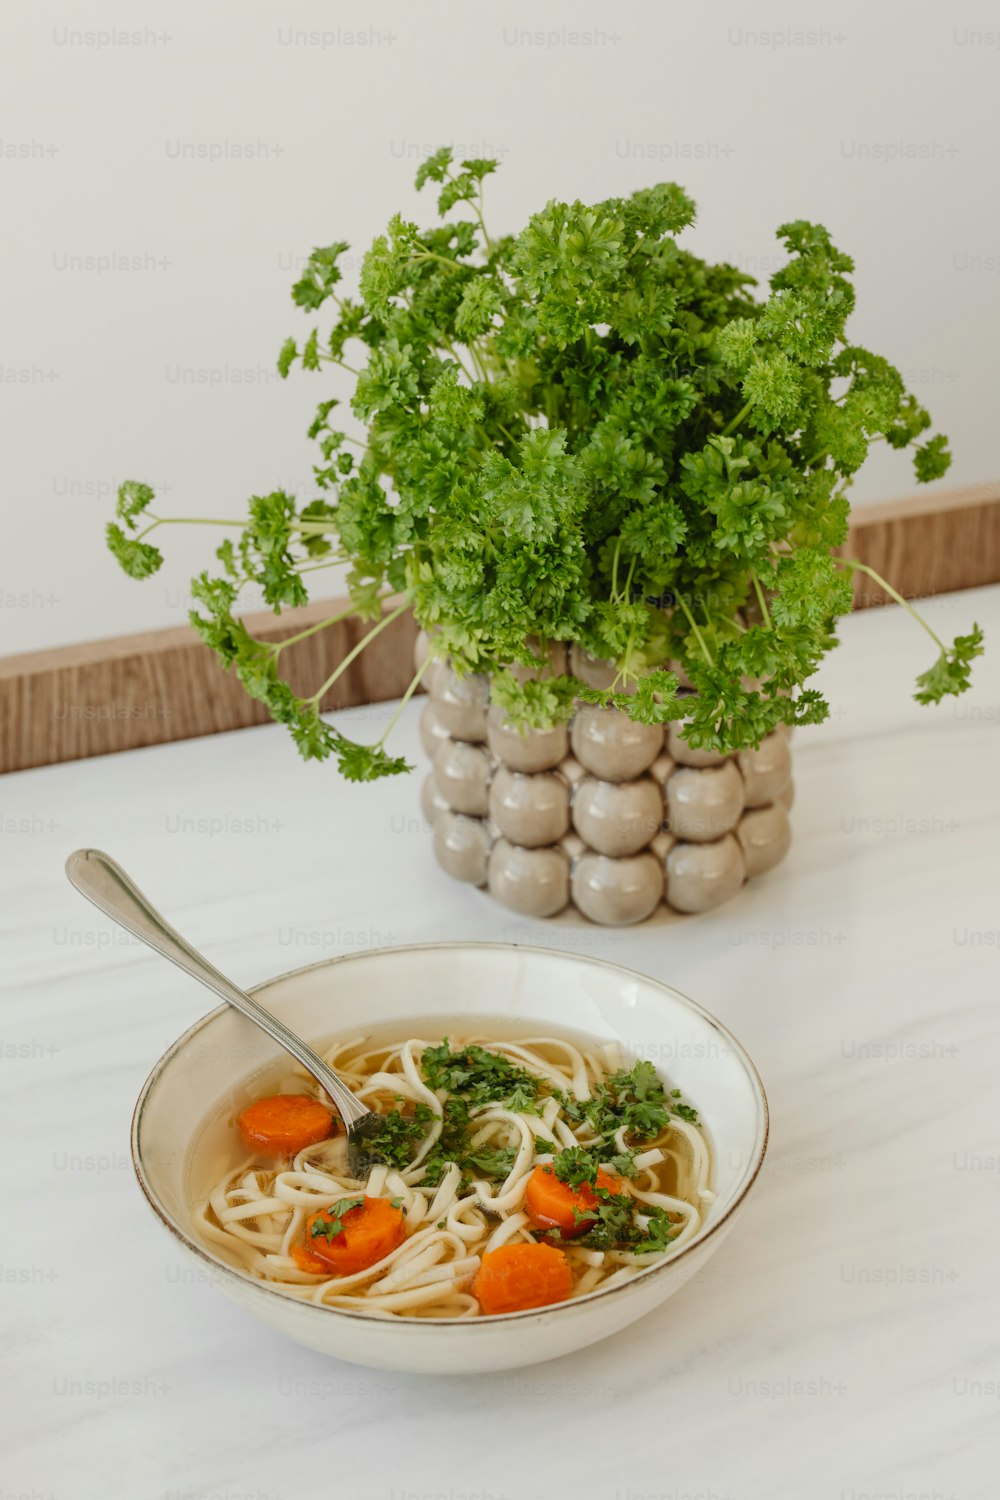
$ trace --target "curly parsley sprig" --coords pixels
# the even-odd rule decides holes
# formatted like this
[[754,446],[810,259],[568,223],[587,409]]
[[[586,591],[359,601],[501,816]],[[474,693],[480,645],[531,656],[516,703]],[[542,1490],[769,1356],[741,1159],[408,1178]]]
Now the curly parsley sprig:
[[[346,560],[352,608],[372,624],[366,643],[391,621],[383,603],[398,595],[460,672],[488,673],[496,702],[522,727],[545,727],[569,717],[578,699],[616,707],[643,723],[682,720],[691,747],[724,751],[754,747],[780,724],[819,723],[829,712],[823,694],[805,685],[834,641],[835,621],[851,607],[850,573],[864,566],[833,557],[848,532],[848,487],[875,442],[911,449],[918,482],[939,478],[951,462],[946,441],[888,360],[848,341],[853,264],[821,225],[793,220],[777,230],[789,257],[760,298],[753,279],[732,266],[708,264],[682,247],[677,236],[694,221],[694,203],[670,182],[596,204],[549,202],[516,237],[488,233],[482,189],[498,163],[481,158],[456,162],[444,147],[419,166],[416,186],[434,185],[440,222],[425,229],[397,214],[365,254],[355,295],[342,289],[343,240],[315,249],[291,292],[299,309],[328,320],[281,347],[278,370],[335,371],[345,394],[322,399],[308,433],[317,444],[316,497],[302,508],[283,490],[251,498],[245,519],[199,522],[238,530],[216,549],[221,572],[199,576],[192,624],[249,691],[288,729],[305,758],[336,757],[344,774],[360,781],[408,769],[383,747],[353,744],[319,715],[320,701],[348,660],[313,694],[298,694],[280,668],[284,646],[255,639],[238,616],[240,592],[255,584],[276,613],[306,602],[312,574]],[[121,487],[107,545],[130,577],[149,577],[164,560],[150,533],[180,519],[154,515],[152,489],[131,480]],[[529,639],[575,642],[619,668],[611,688],[595,691],[569,675],[523,682],[510,668],[540,662]],[[977,626],[947,647],[917,682],[920,703],[963,692],[983,638]],[[365,432],[361,439],[339,425],[344,405]],[[343,617],[333,615],[308,629],[314,634]]]

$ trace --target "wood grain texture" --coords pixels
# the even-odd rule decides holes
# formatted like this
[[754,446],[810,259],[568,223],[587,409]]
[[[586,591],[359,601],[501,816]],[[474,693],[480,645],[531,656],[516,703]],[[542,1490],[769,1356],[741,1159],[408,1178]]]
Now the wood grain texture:
[[[849,537],[841,553],[867,563],[909,600],[1000,582],[1000,483],[972,486],[868,505],[852,519]],[[854,579],[854,608],[864,608],[893,602],[873,580],[859,572]]]
[[[0,659],[0,770],[10,771],[204,735],[269,722],[268,711],[248,697],[234,675],[227,672],[188,626],[174,628]],[[324,711],[399,697],[411,678],[416,623],[405,614],[392,622],[351,664],[322,701]],[[298,691],[314,690],[372,626],[352,617],[288,648],[281,667]],[[269,612],[245,616],[248,628],[260,639],[279,641],[338,611],[336,601],[323,600],[284,614],[279,624]]]
[[[187,626],[0,658],[0,770],[6,772],[266,723],[268,717]],[[868,506],[856,514],[843,552],[873,567],[909,599],[1000,581],[1000,486],[999,482]],[[399,697],[411,679],[415,622],[406,614],[390,624],[352,664],[322,702],[326,710]],[[321,683],[371,626],[352,617],[288,648],[289,678],[299,690]],[[248,627],[263,640],[281,640],[337,611],[337,601],[324,600],[285,614],[279,622],[269,613],[246,616]],[[855,608],[889,603],[883,591],[863,574],[855,575]]]

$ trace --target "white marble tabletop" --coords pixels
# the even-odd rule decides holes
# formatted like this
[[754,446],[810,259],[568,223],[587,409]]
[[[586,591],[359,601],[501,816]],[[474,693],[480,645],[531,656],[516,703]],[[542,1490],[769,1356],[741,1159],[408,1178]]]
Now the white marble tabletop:
[[[1,1500],[290,1500],[332,1494],[364,1500],[523,1500],[564,1495],[586,1500],[963,1500],[995,1495],[1000,1391],[998,1316],[1000,977],[1000,587],[929,600],[926,616],[949,637],[977,617],[989,635],[972,694],[936,710],[911,702],[911,677],[930,662],[927,638],[895,608],[851,617],[820,679],[835,707],[829,723],[797,735],[793,850],[784,864],[715,914],[626,932],[518,919],[436,870],[417,808],[417,778],[350,788],[330,768],[301,764],[280,728],[257,729],[10,776],[0,782],[4,962],[0,1084],[4,1383]],[[211,1003],[197,986],[111,928],[65,882],[63,857],[84,843],[112,851],[190,938],[243,983],[363,946],[460,937],[549,943],[620,961],[675,983],[729,1023],[757,1059],[770,1095],[774,1135],[761,1181],[739,1225],[708,1268],[645,1323],[576,1356],[495,1377],[417,1378],[351,1368],[291,1344],[241,1313],[180,1260],[135,1187],[128,1157],[129,1113],[158,1054]],[[374,735],[388,708],[355,711],[355,732]],[[397,744],[418,754],[415,711],[407,713]]]

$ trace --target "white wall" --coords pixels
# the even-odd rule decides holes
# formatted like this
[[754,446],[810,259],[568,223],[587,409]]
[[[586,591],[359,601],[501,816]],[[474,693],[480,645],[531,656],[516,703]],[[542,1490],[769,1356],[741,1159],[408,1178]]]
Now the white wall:
[[[500,227],[518,226],[550,196],[597,198],[667,178],[682,181],[701,205],[691,248],[766,273],[775,265],[774,226],[791,217],[820,218],[859,262],[855,338],[894,359],[952,439],[956,460],[946,485],[995,477],[1000,225],[996,165],[1000,56],[1000,16],[990,4],[881,3],[696,5],[647,0],[558,3],[428,0],[413,4],[180,0],[169,6],[27,0],[2,21],[4,274],[0,282],[0,391],[4,445],[0,555],[0,651],[17,651],[184,621],[187,578],[204,563],[210,529],[170,532],[168,567],[142,585],[122,577],[103,548],[102,532],[119,478],[148,477],[177,514],[238,515],[244,495],[278,486],[308,488],[312,452],[303,432],[329,377],[276,378],[273,361],[283,336],[308,326],[287,295],[300,255],[339,236],[362,248],[396,208],[421,215],[410,182],[423,149],[453,141],[468,154],[501,156],[504,168],[489,184],[489,217]],[[912,489],[907,458],[881,453],[856,487],[858,502]],[[216,148],[252,142],[256,157],[216,161],[178,158],[178,142]],[[140,269],[71,269],[68,257],[137,257]],[[115,27],[138,33],[139,45],[97,44]],[[325,43],[289,42],[289,33],[328,32]],[[215,384],[179,384],[179,367]]]

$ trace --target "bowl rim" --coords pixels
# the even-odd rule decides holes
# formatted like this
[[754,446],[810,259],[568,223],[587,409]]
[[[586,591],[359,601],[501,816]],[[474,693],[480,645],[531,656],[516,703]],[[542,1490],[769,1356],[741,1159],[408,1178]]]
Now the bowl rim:
[[668,983],[619,963],[539,945],[486,941],[449,940],[384,946],[340,954],[275,975],[248,988],[247,993],[253,995],[283,981],[319,969],[391,954],[462,950],[530,953],[606,969],[639,979],[678,998],[726,1039],[748,1078],[760,1112],[759,1143],[730,1204],[715,1222],[701,1229],[685,1246],[642,1269],[633,1277],[610,1288],[598,1288],[580,1297],[536,1308],[469,1318],[399,1318],[391,1320],[379,1315],[289,1297],[276,1286],[229,1265],[206,1248],[161,1205],[143,1163],[139,1143],[144,1108],[154,1087],[175,1056],[208,1024],[231,1009],[225,1002],[200,1017],[169,1046],[152,1068],[138,1096],[131,1120],[130,1145],[133,1169],[146,1202],[163,1225],[189,1253],[206,1262],[214,1272],[246,1289],[313,1312],[397,1329],[462,1328],[499,1325],[518,1320],[551,1316],[635,1289],[697,1249],[701,1248],[729,1222],[746,1198],[761,1170],[769,1142],[770,1112],[763,1080],[750,1054],[728,1026],[694,1000]]

